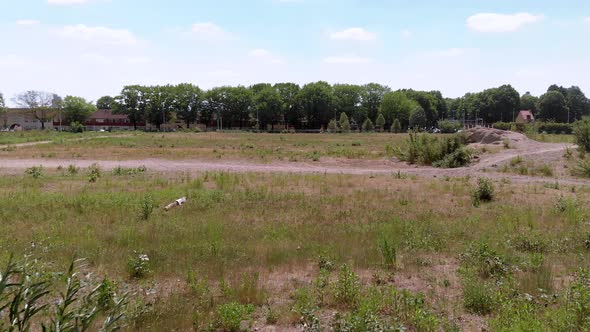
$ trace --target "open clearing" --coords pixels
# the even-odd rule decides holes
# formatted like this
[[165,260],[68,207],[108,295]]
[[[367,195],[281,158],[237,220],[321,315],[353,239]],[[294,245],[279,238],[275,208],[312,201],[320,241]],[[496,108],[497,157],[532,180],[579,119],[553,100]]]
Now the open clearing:
[[[121,290],[131,294],[126,331],[175,331],[232,330],[229,312],[237,313],[240,329],[264,331],[378,331],[377,326],[414,331],[504,331],[520,323],[535,329],[535,323],[557,330],[576,316],[568,307],[572,287],[587,281],[578,269],[588,265],[590,181],[571,175],[572,162],[563,156],[571,147],[566,143],[543,143],[523,139],[501,144],[471,146],[479,152],[477,160],[467,168],[447,169],[411,166],[392,159],[387,151],[404,141],[407,135],[310,135],[184,134],[133,134],[129,137],[96,138],[3,149],[0,160],[0,263],[11,253],[34,256],[51,271],[63,270],[74,255],[88,259],[88,278],[110,278]],[[493,201],[474,206],[473,194],[478,176],[491,178],[495,189]],[[164,205],[185,196],[187,204],[165,212]],[[142,254],[150,258],[146,266],[138,267],[137,260]],[[544,164],[551,166],[552,173],[532,172]],[[214,153],[216,143],[223,148]]]

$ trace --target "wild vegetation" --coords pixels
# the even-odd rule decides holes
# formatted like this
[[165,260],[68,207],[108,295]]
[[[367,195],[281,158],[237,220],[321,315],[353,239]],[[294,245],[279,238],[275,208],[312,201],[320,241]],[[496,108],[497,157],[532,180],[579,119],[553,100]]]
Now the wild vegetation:
[[[508,182],[454,178],[427,180],[409,176],[302,175],[207,173],[156,174],[145,169],[118,169],[112,172],[102,171],[94,183],[87,178],[95,171],[64,166],[60,170],[44,168],[40,177],[27,174],[0,177],[0,220],[7,220],[0,235],[0,266],[5,267],[12,252],[19,267],[33,260],[40,262],[41,275],[59,275],[75,256],[86,258],[87,265],[79,270],[92,285],[99,285],[108,277],[107,287],[118,295],[129,294],[121,321],[129,331],[179,329],[239,331],[273,325],[311,330],[368,331],[399,329],[426,331],[473,329],[484,326],[498,332],[516,324],[583,330],[586,323],[587,272],[578,269],[589,264],[587,252],[590,230],[584,222],[590,213],[584,203],[590,192],[585,186],[549,188],[541,184],[512,184]],[[183,195],[189,199],[184,206],[165,212],[161,207]],[[50,283],[46,299],[58,299],[62,277]],[[54,310],[49,307],[40,310],[33,322],[51,322]],[[98,306],[99,298],[93,297],[92,306],[72,304],[76,313]],[[95,317],[92,324],[102,324],[109,315],[105,310]],[[81,301],[93,287],[89,285],[78,297]],[[476,195],[481,204],[473,206]]]

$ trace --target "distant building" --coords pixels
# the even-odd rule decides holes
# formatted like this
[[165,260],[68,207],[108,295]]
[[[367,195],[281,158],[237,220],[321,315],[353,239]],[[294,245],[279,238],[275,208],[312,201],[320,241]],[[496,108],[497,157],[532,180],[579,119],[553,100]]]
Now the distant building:
[[[85,129],[90,131],[109,130],[134,130],[134,125],[129,119],[127,115],[117,114],[113,114],[111,110],[105,109],[99,109],[90,116],[87,121],[83,123]],[[144,129],[147,123],[143,122],[138,122],[137,125],[138,129]]]
[[531,123],[535,121],[535,119],[532,111],[530,110],[521,110],[516,118],[515,122],[518,123]]
[[[0,113],[0,129],[7,129],[16,131],[23,130],[29,130],[42,129],[43,126],[41,122],[37,119],[35,117],[32,110],[24,108],[9,108],[6,113]],[[44,129],[53,129],[53,123],[51,120],[44,123]]]

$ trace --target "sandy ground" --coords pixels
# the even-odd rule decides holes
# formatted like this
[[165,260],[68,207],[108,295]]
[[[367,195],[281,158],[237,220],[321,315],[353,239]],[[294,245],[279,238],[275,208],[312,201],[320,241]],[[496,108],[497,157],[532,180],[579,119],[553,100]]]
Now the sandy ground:
[[[201,159],[185,160],[148,159],[118,161],[110,160],[43,159],[0,159],[1,172],[7,174],[16,174],[29,167],[42,165],[47,168],[55,168],[62,166],[74,165],[84,168],[96,163],[102,168],[108,170],[118,167],[123,167],[127,168],[145,166],[149,171],[164,172],[189,172],[194,173],[206,171],[250,172],[273,173],[316,173],[366,175],[391,174],[399,172],[407,174],[430,178],[443,177],[482,176],[500,179],[507,179],[517,182],[552,182],[558,179],[560,183],[571,184],[590,185],[590,180],[569,177],[547,178],[498,173],[494,169],[516,157],[531,158],[536,161],[551,164],[559,163],[566,148],[574,149],[575,145],[567,144],[543,143],[516,136],[511,138],[510,143],[511,148],[505,149],[496,143],[493,147],[500,152],[492,153],[484,153],[469,166],[455,169],[444,169],[411,165],[395,160],[359,160],[324,158],[317,162],[290,162],[256,163],[248,161],[200,160]],[[33,142],[20,144],[14,146],[28,146],[40,144],[47,144],[47,142]],[[475,149],[486,145],[478,144],[472,144]]]

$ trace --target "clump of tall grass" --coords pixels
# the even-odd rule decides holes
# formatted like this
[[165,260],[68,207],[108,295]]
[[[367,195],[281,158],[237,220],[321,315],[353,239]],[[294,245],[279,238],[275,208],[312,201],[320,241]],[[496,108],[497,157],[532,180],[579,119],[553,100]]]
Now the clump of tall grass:
[[474,190],[472,194],[472,201],[473,205],[477,207],[483,202],[489,202],[494,199],[495,191],[493,184],[490,179],[484,178],[479,178],[477,186]]
[[423,134],[415,132],[410,132],[408,141],[405,148],[398,148],[393,151],[396,157],[411,164],[431,165],[436,167],[447,168],[453,168],[465,166],[471,161],[471,152],[466,148],[467,138],[464,134],[456,134],[450,137],[439,138],[430,134]]
[[30,175],[32,178],[37,179],[41,178],[43,175],[43,167],[41,166],[34,166],[29,168],[28,167],[25,171],[25,174]]
[[89,182],[94,183],[98,181],[98,180],[101,176],[101,171],[99,166],[97,166],[99,165],[95,163],[88,167],[87,173],[88,175],[88,180]]

